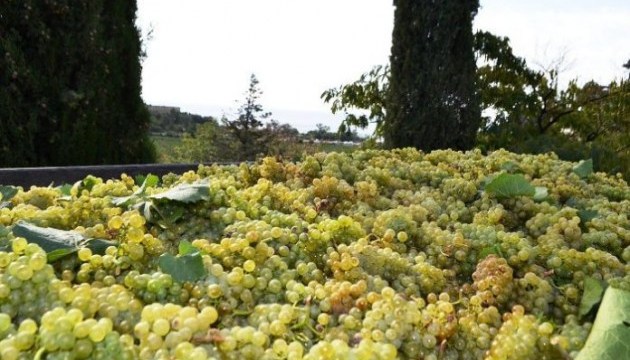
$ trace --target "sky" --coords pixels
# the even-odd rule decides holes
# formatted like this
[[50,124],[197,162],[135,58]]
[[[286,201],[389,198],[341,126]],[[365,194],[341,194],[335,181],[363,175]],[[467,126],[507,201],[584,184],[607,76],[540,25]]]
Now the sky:
[[[150,105],[177,106],[188,112],[219,117],[234,114],[249,84],[250,74],[255,73],[263,92],[261,103],[280,123],[288,123],[303,132],[313,129],[318,122],[336,129],[342,117],[330,114],[330,107],[319,98],[323,91],[353,81],[376,65],[387,64],[390,52],[394,10],[391,0],[166,0],[138,0],[138,25],[145,36],[152,32],[145,44],[147,55],[143,63],[143,99]],[[621,66],[630,56],[630,0],[482,0],[473,28],[509,37],[515,54],[525,58],[531,66],[547,66],[564,56],[562,83],[575,78],[581,83],[591,79],[605,83],[628,74]]]

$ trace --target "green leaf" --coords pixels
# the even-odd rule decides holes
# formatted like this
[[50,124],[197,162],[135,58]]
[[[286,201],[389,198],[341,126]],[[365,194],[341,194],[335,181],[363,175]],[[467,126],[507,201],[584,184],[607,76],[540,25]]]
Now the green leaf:
[[189,242],[185,240],[181,240],[178,246],[179,254],[180,255],[186,255],[191,254],[196,252],[200,251]]
[[589,313],[593,308],[597,304],[601,301],[604,291],[604,286],[597,280],[591,277],[586,277],[584,280],[584,293],[583,293],[579,309],[579,316],[583,317]]
[[203,278],[206,274],[201,255],[199,252],[176,257],[171,254],[167,253],[161,255],[158,260],[158,264],[162,272],[166,273],[172,276],[174,280],[180,282],[191,281],[195,281]]
[[18,191],[18,188],[13,186],[0,186],[0,194],[2,195],[0,199],[4,202],[8,201],[16,195]]
[[146,175],[137,175],[134,179],[135,183],[137,184],[141,184],[145,186],[145,188],[154,187],[159,183],[159,177],[150,173],[145,176]]
[[608,287],[604,295],[591,331],[584,346],[576,358],[576,360],[589,360],[593,359],[604,360],[613,360],[626,359],[630,353],[630,292],[610,287]]
[[71,191],[73,187],[73,185],[71,184],[64,184],[58,187],[57,188],[61,194],[61,195],[66,196],[71,196]]
[[48,263],[51,263],[56,261],[60,259],[77,251],[77,249],[75,248],[60,248],[47,253],[47,259]]
[[548,193],[548,189],[545,187],[537,187],[539,186],[535,187],[535,194],[533,195],[533,199],[538,202],[543,201],[548,198],[549,194]]
[[479,260],[483,260],[484,259],[489,255],[493,254],[498,256],[503,257],[503,255],[499,245],[495,244],[496,245],[486,247],[482,249],[481,250],[479,254]]
[[163,199],[187,203],[191,203],[203,200],[209,200],[209,181],[202,181],[193,183],[180,184],[162,193],[152,195],[151,198],[156,199]]
[[101,239],[87,239],[82,235],[74,231],[68,231],[51,228],[40,227],[23,221],[20,221],[14,225],[12,229],[13,235],[25,238],[28,242],[38,244],[48,254],[52,254],[52,258],[59,258],[75,251],[82,247],[88,247],[95,253],[104,254],[106,248],[113,245],[115,246],[117,242]]
[[47,228],[39,227],[23,221],[20,221],[14,225],[12,231],[15,236],[23,237],[29,242],[38,244],[42,249],[48,253],[58,249],[77,249],[85,238],[81,234],[71,231],[65,231],[52,228]]
[[130,196],[118,197],[114,197],[111,201],[114,206],[124,206],[129,205],[132,201],[134,197],[134,195],[130,195]]
[[147,188],[155,186],[159,182],[159,178],[155,175],[149,174],[144,180],[139,188],[132,194],[128,196],[120,197],[116,197],[112,198],[112,204],[116,206],[127,206],[136,204],[136,205],[144,200],[148,197],[145,194]]
[[495,195],[500,198],[511,198],[521,196],[527,196],[531,197],[535,195],[536,191],[534,187],[520,174],[512,174],[502,173],[485,186],[485,191]]
[[593,173],[593,163],[592,159],[587,159],[589,160],[584,160],[580,162],[575,166],[573,168],[573,172],[583,179],[588,177],[589,175]]
[[581,223],[585,225],[587,222],[592,220],[598,216],[599,215],[597,211],[595,210],[585,209],[581,209],[583,210],[578,210],[577,214],[580,219]]
[[90,249],[93,253],[98,254],[105,254],[107,248],[111,246],[118,246],[117,242],[109,240],[95,238],[91,238],[85,240],[82,245]]
[[98,178],[91,175],[88,175],[87,177],[82,180],[82,188],[86,189],[89,191],[91,191],[94,185],[101,183],[102,183],[102,180]]
[[511,161],[507,161],[501,165],[501,170],[503,170],[509,173],[512,173],[520,171],[520,170],[519,166],[515,163]]

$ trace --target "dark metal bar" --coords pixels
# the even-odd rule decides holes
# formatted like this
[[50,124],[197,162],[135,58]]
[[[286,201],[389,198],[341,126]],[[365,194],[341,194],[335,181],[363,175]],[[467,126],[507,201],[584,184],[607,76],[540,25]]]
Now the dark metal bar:
[[130,165],[106,165],[84,166],[50,167],[6,168],[0,168],[0,185],[9,185],[20,186],[27,188],[33,185],[39,186],[58,185],[66,183],[73,183],[91,175],[105,179],[120,178],[121,173],[125,173],[130,176],[152,174],[160,176],[170,173],[182,173],[191,170],[197,170],[199,164],[134,164]]

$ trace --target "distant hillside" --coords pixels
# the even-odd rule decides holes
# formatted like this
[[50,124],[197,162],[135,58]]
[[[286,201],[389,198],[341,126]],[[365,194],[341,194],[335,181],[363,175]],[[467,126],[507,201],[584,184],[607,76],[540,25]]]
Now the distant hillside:
[[152,135],[173,136],[180,136],[186,133],[191,134],[195,132],[196,125],[209,121],[216,121],[213,117],[207,116],[203,116],[180,111],[180,107],[161,106],[147,105],[149,111],[151,115],[151,121],[150,132]]

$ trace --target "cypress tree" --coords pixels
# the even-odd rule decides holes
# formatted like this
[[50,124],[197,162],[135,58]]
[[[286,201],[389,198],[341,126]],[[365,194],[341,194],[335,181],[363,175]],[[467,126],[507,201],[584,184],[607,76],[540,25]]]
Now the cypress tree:
[[0,3],[0,166],[27,166],[145,162],[154,160],[154,151],[148,136],[149,114],[140,96],[141,48],[138,30],[135,26],[136,1],[124,0],[7,0]]
[[417,0],[394,0],[395,16],[391,55],[391,74],[388,98],[388,109],[384,126],[384,136],[386,147],[414,147],[427,151],[444,148],[464,150],[474,146],[476,134],[481,120],[478,96],[476,92],[475,73],[476,68],[473,47],[472,21],[479,6],[478,0],[449,0],[439,1]]

